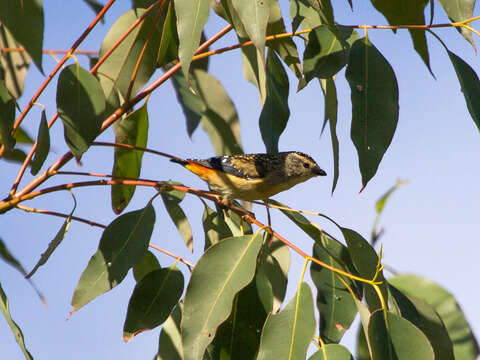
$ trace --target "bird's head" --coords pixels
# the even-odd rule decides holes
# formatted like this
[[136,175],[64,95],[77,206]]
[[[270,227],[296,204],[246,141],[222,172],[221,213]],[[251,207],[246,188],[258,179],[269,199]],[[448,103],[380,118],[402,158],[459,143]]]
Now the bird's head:
[[288,178],[294,178],[299,180],[298,182],[305,181],[313,177],[318,176],[325,176],[326,172],[320,168],[318,164],[308,155],[300,152],[299,152],[286,152],[285,155],[285,166],[286,174]]

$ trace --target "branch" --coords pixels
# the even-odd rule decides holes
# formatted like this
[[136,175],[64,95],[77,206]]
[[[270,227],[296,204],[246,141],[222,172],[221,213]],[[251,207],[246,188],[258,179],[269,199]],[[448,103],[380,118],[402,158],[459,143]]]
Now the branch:
[[[144,14],[137,19],[113,45],[98,61],[95,65],[90,71],[91,74],[95,74],[98,69],[111,54],[124,40],[150,13],[162,0],[158,0],[148,8],[146,10]],[[38,144],[38,139],[36,139],[22,165],[17,175],[13,184],[10,192],[10,196],[13,196],[15,193],[30,161],[37,148]],[[49,122],[47,127],[50,129],[58,118],[59,115],[57,111]],[[0,148],[0,159],[2,155]]]
[[[21,52],[26,52],[25,48],[21,47],[17,48],[2,48],[0,49],[0,53]],[[77,50],[76,50],[72,52],[72,54],[83,55],[97,55],[100,53],[97,51]],[[41,53],[48,54],[66,54],[71,50],[57,50],[45,49],[41,51],[43,52]]]

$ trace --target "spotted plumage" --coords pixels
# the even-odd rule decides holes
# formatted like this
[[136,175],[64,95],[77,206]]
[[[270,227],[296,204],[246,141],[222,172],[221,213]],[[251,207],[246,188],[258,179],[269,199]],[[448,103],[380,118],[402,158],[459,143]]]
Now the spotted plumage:
[[299,183],[307,180],[315,176],[322,176],[327,175],[309,155],[299,152],[283,152],[275,154],[250,154],[213,157],[205,160],[193,159],[181,160],[173,159],[172,161],[181,164],[207,182],[211,190],[217,192],[228,199],[234,198],[245,200],[250,200],[266,199]]

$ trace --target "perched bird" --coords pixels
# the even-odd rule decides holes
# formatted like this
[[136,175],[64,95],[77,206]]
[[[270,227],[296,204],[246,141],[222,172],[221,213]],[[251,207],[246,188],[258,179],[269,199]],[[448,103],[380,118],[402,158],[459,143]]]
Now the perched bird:
[[228,204],[233,199],[237,199],[249,201],[256,200],[266,200],[277,193],[287,190],[299,183],[306,181],[315,176],[325,176],[326,174],[310,156],[300,152],[282,152],[275,154],[250,154],[213,157],[205,160],[191,159],[180,159],[172,158],[171,161],[182,165],[208,183],[210,190],[220,194],[223,202]]

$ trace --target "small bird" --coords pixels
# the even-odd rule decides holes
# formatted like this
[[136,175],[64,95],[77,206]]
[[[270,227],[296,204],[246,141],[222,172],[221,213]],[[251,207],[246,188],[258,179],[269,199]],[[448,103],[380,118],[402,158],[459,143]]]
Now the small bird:
[[299,183],[306,181],[315,176],[325,176],[326,174],[309,155],[299,152],[292,151],[273,154],[249,154],[212,157],[204,160],[194,159],[182,159],[172,158],[171,161],[182,165],[208,183],[210,190],[222,195],[222,203],[229,204],[233,198],[247,201],[258,200],[266,200],[277,193],[287,190]]

